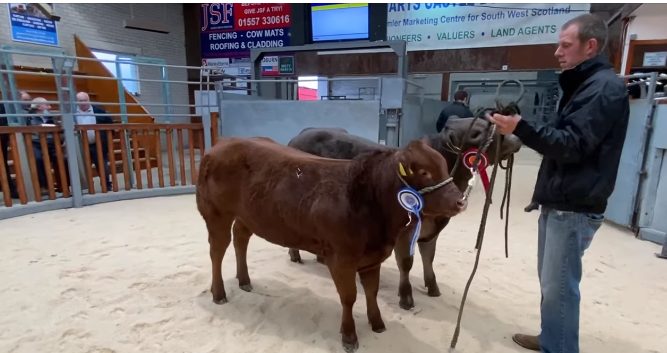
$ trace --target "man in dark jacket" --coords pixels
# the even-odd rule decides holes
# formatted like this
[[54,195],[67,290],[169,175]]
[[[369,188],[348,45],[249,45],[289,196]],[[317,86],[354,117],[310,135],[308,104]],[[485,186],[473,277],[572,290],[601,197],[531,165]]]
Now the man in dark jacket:
[[538,274],[541,290],[541,332],[539,337],[520,334],[513,335],[514,341],[523,347],[548,353],[579,353],[579,317],[580,295],[579,288],[582,272],[582,257],[603,221],[608,199],[614,188],[629,117],[629,101],[625,84],[614,72],[609,62],[601,53],[607,41],[607,27],[601,19],[591,14],[583,14],[569,21],[561,29],[558,48],[555,54],[563,70],[559,80],[563,93],[556,119],[546,125],[522,120],[520,115],[506,116],[495,114],[490,118],[502,134],[515,134],[527,146],[542,154],[543,158],[536,182],[534,198],[541,206],[538,243]]
[[455,116],[459,118],[464,118],[473,117],[473,114],[466,104],[466,102],[469,94],[465,91],[461,90],[455,93],[454,97],[454,101],[447,104],[442,110],[437,120],[436,125],[436,129],[438,133],[444,128],[449,117]]

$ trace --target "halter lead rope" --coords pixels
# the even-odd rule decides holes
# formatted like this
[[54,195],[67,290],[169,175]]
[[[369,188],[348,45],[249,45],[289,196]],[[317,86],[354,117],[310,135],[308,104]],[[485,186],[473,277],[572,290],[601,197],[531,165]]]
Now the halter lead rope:
[[[498,167],[501,163],[500,159],[501,137],[496,140],[495,162],[492,173],[489,189],[486,196],[482,217],[475,247],[477,251],[473,268],[465,287],[460,306],[455,330],[450,345],[450,352],[455,348],[460,332],[460,326],[464,307],[468,292],[478,266],[480,257],[487,217],[490,205]],[[513,161],[513,154],[508,159],[504,194],[501,206],[501,220],[502,218],[502,209],[505,205],[506,216],[505,233],[505,250],[506,258],[508,255],[508,235],[509,207]],[[519,109],[516,103],[510,103],[507,107],[502,107],[500,103],[496,101],[498,111],[505,115],[519,114]],[[479,153],[476,157],[475,163],[479,163]],[[495,124],[491,124],[494,126],[493,132],[490,136],[495,132]],[[455,166],[455,168],[458,164],[458,158]],[[507,198],[507,204],[505,204],[505,198]],[[487,148],[490,142],[486,144]]]
[[[465,287],[459,310],[455,331],[450,345],[450,349],[454,349],[456,345],[460,331],[460,326],[463,310],[469,289],[477,269],[479,262],[484,232],[490,204],[496,177],[498,167],[498,163],[495,163],[492,174],[489,191],[487,194],[480,226],[478,233],[477,252],[474,264],[473,269]],[[496,160],[498,160],[500,153],[500,139],[496,139]]]

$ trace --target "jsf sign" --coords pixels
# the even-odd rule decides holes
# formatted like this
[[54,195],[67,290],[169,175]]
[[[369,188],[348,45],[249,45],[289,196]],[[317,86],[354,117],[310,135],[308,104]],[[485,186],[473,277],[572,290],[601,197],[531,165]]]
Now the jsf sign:
[[219,30],[224,29],[231,29],[234,27],[233,6],[235,4],[227,3],[223,4],[221,3],[215,3],[211,4],[201,4],[202,14],[202,22],[201,31]]
[[283,47],[289,45],[291,17],[291,8],[289,4],[277,3],[264,4],[248,3],[215,3],[211,4],[201,4],[201,36],[202,58],[216,58],[229,57],[238,58],[249,57],[250,49],[257,48]]

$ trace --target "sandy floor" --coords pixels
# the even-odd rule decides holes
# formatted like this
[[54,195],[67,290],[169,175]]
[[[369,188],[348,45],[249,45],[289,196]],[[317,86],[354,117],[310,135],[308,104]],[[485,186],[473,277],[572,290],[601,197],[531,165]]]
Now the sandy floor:
[[[249,294],[238,289],[235,278],[235,260],[231,246],[222,267],[230,303],[218,307],[210,301],[210,265],[204,224],[196,210],[193,195],[101,204],[80,209],[49,212],[0,222],[0,352],[271,352],[342,352],[338,331],[340,315],[338,296],[326,269],[306,253],[304,266],[290,263],[286,250],[256,237],[251,241],[249,255],[250,274],[256,291]],[[657,245],[635,239],[629,232],[604,224],[585,257],[585,276],[582,286],[581,352],[665,352],[667,345],[667,261],[656,259]],[[500,190],[491,209],[481,263],[466,304],[457,352],[522,352],[509,338],[516,331],[535,332],[539,326],[539,290],[536,273],[536,212],[528,214],[521,211],[529,199],[537,168],[531,160],[515,169],[510,230],[510,257],[506,259],[503,252],[503,222],[499,218]],[[419,259],[412,272],[416,309],[407,312],[399,308],[397,294],[398,272],[392,255],[383,265],[379,302],[388,330],[378,335],[366,324],[364,296],[360,286],[355,311],[361,352],[446,352],[451,340],[462,293],[474,260],[474,240],[482,209],[481,188],[475,189],[468,212],[455,218],[441,236],[435,263],[442,296],[436,299],[425,296]]]

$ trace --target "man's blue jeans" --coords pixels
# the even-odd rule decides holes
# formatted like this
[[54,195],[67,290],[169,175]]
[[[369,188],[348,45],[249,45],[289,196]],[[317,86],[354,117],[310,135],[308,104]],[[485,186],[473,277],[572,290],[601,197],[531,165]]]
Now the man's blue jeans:
[[542,295],[541,306],[541,333],[539,337],[542,353],[579,353],[579,312],[580,298],[579,285],[582,274],[582,256],[590,244],[594,235],[601,225],[604,218],[602,214],[581,213],[561,211],[542,207],[539,220],[538,259],[538,273]]

